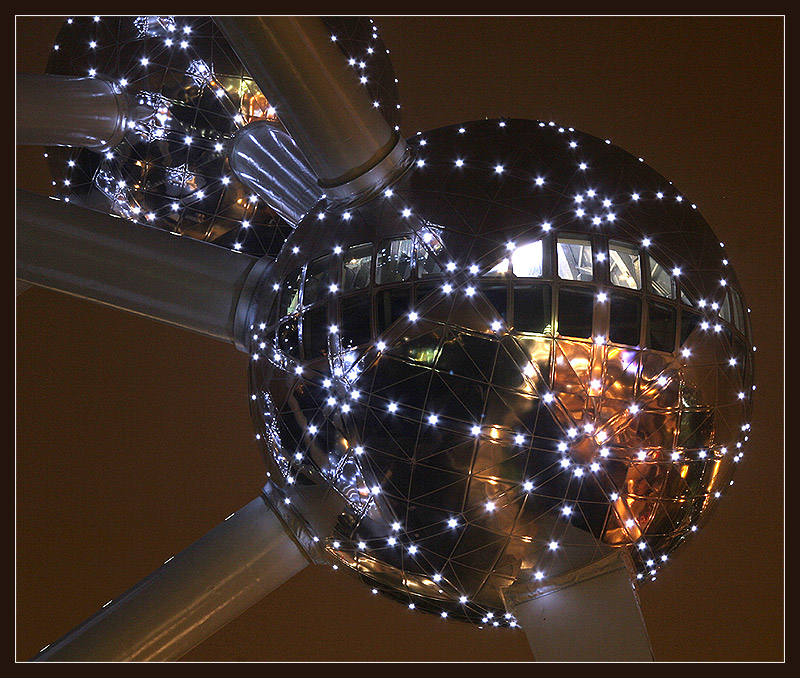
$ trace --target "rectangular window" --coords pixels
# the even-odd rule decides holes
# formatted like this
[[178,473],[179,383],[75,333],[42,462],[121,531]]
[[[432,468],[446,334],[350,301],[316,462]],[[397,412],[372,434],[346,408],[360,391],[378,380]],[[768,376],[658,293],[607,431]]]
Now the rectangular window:
[[326,356],[328,352],[328,342],[327,342],[329,331],[327,320],[327,312],[324,305],[303,313],[302,340],[304,355],[306,360],[311,360],[322,356]]
[[701,322],[701,317],[698,313],[685,309],[681,309],[681,320],[680,345],[683,345],[697,325]]
[[370,342],[372,337],[370,323],[370,294],[366,292],[346,297],[341,303],[341,318],[340,339],[342,349],[349,349]]
[[674,282],[668,271],[660,264],[651,257],[650,260],[650,284],[651,290],[660,296],[667,298],[675,298],[675,287]]
[[435,255],[429,248],[431,245],[425,245],[419,240],[416,245],[416,264],[418,277],[442,275],[444,272],[438,259]]
[[593,292],[589,290],[570,288],[561,288],[559,292],[558,305],[558,323],[557,330],[560,335],[582,338],[591,337],[594,301]]
[[410,288],[406,286],[396,288],[392,288],[381,291],[375,296],[375,305],[376,327],[379,334],[383,333],[390,325],[403,315],[408,313],[410,309]]
[[493,277],[504,276],[509,273],[510,267],[510,260],[506,258],[502,260],[491,269],[485,273],[485,277]]
[[720,309],[720,315],[726,322],[731,323],[732,319],[731,307],[729,295],[726,293],[723,298]]
[[735,326],[739,331],[744,332],[746,325],[746,310],[742,301],[741,297],[735,289],[729,288],[730,301],[733,315],[733,322]]
[[311,261],[307,266],[303,294],[303,305],[308,306],[323,298],[328,286],[328,269],[330,261],[330,256],[324,256]]
[[280,316],[282,317],[293,313],[299,305],[300,295],[300,285],[302,269],[298,268],[289,274],[284,282],[281,292],[280,299]]
[[611,241],[609,245],[609,272],[611,285],[632,289],[641,289],[641,268],[640,255],[637,249],[628,245]]
[[647,347],[655,350],[671,352],[675,349],[676,318],[676,312],[673,307],[653,302],[651,302],[648,307]]
[[514,324],[515,330],[521,332],[542,333],[551,333],[551,286],[544,284],[527,284],[525,285],[516,285],[513,292]]
[[[502,282],[487,282],[479,284],[478,289],[488,300],[494,307],[498,315],[497,320],[502,319],[504,322],[507,321],[508,309],[508,290],[506,284]],[[492,322],[496,319],[493,319],[489,322]]]
[[379,247],[376,260],[376,284],[384,284],[411,279],[413,256],[413,239],[409,237],[382,241]]
[[609,338],[611,342],[635,346],[640,344],[642,300],[636,296],[620,294],[611,294],[610,299],[610,313]]
[[541,277],[543,274],[543,245],[542,241],[536,241],[516,248],[511,256],[511,269],[514,276],[519,277]]
[[367,243],[349,247],[346,251],[343,258],[343,265],[342,286],[344,290],[361,289],[368,287],[370,282],[370,274],[372,259],[372,243]]
[[565,280],[591,281],[593,277],[592,247],[588,240],[576,238],[559,238],[557,244],[558,277]]
[[280,324],[276,335],[277,347],[280,351],[292,357],[297,358],[300,356],[299,349],[298,324],[297,317],[288,319],[288,320]]

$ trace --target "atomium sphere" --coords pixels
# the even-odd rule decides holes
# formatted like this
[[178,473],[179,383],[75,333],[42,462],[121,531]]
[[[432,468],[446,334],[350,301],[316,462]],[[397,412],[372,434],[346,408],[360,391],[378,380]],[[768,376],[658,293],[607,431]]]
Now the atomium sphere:
[[[230,159],[235,140],[264,123],[282,131],[281,119],[253,80],[211,17],[175,16],[87,16],[68,19],[58,35],[46,69],[50,74],[104,79],[131,98],[135,112],[129,115],[122,140],[102,153],[94,149],[57,147],[48,148],[49,165],[59,197],[77,204],[254,255],[276,255],[293,225],[232,169]],[[378,105],[389,123],[396,127],[400,116],[396,83],[389,56],[371,20],[363,17],[323,17],[352,74]]]
[[[370,588],[421,610],[479,624],[516,625],[505,604],[511,587],[547,585],[622,548],[641,582],[651,579],[704,518],[729,483],[748,436],[753,380],[753,350],[743,293],[723,247],[689,198],[642,161],[604,140],[549,122],[512,119],[480,121],[438,129],[409,139],[415,162],[402,178],[382,195],[350,209],[321,200],[288,238],[260,292],[250,348],[252,411],[275,499],[304,543],[317,543],[328,562],[361,578]],[[302,508],[313,493],[341,499],[344,507],[332,525],[317,525]]]

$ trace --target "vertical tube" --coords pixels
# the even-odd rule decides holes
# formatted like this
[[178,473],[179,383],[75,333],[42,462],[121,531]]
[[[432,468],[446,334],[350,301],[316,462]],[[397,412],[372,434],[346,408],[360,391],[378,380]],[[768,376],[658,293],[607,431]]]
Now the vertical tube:
[[[242,62],[277,112],[280,119],[304,155],[329,197],[345,197],[349,193],[361,194],[377,184],[385,184],[406,168],[407,147],[369,100],[365,90],[349,72],[346,62],[320,19],[316,17],[263,17],[213,17]],[[368,174],[367,186],[350,184]]]
[[117,599],[110,602],[91,618],[38,653],[32,661],[104,661],[168,661],[177,659],[274,590],[310,563],[305,555],[285,531],[283,523],[260,496],[245,506],[192,545],[171,559]]
[[652,651],[636,593],[626,564],[616,553],[595,564],[550,585],[508,597],[513,613],[525,632],[536,661],[557,662],[653,662]]
[[250,300],[255,284],[269,266],[269,261],[200,241],[18,189],[17,196],[17,280],[50,288],[141,315],[231,343],[244,351]]

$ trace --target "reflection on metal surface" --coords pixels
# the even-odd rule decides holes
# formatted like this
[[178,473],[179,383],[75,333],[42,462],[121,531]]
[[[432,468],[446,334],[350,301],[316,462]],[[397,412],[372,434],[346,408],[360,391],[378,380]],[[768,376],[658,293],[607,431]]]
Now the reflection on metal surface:
[[[424,163],[375,200],[345,211],[323,203],[301,222],[282,250],[264,293],[262,319],[255,325],[251,374],[255,418],[272,480],[291,499],[293,477],[307,465],[317,468],[350,502],[331,534],[322,534],[332,563],[346,566],[375,590],[416,608],[480,624],[515,624],[503,606],[503,591],[517,581],[543,581],[604,558],[614,547],[627,550],[641,579],[649,579],[695,528],[727,485],[748,437],[753,371],[748,330],[720,317],[722,252],[711,230],[688,202],[650,198],[650,194],[675,195],[669,183],[637,159],[593,137],[545,123],[515,120],[478,122],[431,132],[408,141]],[[624,319],[609,312],[611,286],[621,287],[645,312]],[[285,350],[280,328],[291,322],[320,329],[302,336],[302,354]],[[575,141],[603,172],[577,171],[569,141]],[[648,309],[655,300],[676,318],[671,327]],[[272,313],[271,297],[288,293],[296,300]],[[657,330],[668,350],[640,342]],[[620,322],[625,322],[627,342],[610,340]],[[614,266],[594,253],[619,253]],[[740,288],[727,265],[727,289]],[[688,252],[683,248],[688,239],[702,244]],[[498,171],[497,157],[514,158]],[[561,216],[542,225],[541,214]],[[457,167],[452,159],[466,157],[471,162]],[[275,463],[275,448],[288,463]]]
[[[303,195],[309,178],[288,143],[279,144],[280,157],[271,168],[283,170],[272,187],[264,173],[238,177],[229,161],[234,138],[250,136],[249,126],[268,122],[280,124],[275,110],[247,72],[211,17],[179,16],[87,16],[68,19],[58,36],[46,70],[52,74],[106,80],[138,106],[151,112],[134,118],[111,147],[100,152],[84,148],[47,148],[56,195],[88,207],[251,254],[276,256],[297,219],[321,193],[315,185],[310,195]],[[373,23],[365,17],[332,17],[322,20],[341,51],[343,68],[364,88],[394,129],[399,119],[396,84],[391,64]]]
[[258,121],[250,124],[233,136],[229,157],[230,166],[236,177],[261,198],[276,212],[294,227],[323,195],[315,176],[291,137],[276,125],[266,121]]

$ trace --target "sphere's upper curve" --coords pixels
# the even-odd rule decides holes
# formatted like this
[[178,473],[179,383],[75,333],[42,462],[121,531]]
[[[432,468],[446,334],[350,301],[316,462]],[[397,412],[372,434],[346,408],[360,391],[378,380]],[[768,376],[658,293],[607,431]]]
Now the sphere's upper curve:
[[413,168],[385,194],[350,210],[334,209],[322,201],[289,236],[263,289],[252,337],[251,378],[253,413],[272,482],[290,504],[297,485],[317,484],[344,498],[346,507],[333,528],[317,535],[331,562],[353,570],[374,589],[419,608],[478,623],[509,623],[503,593],[515,582],[543,581],[600,559],[612,549],[628,550],[641,579],[650,578],[707,514],[727,484],[747,442],[753,383],[749,321],[742,291],[723,248],[692,202],[644,162],[608,142],[553,123],[512,119],[479,121],[435,130],[408,140],[417,157]]

